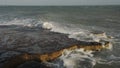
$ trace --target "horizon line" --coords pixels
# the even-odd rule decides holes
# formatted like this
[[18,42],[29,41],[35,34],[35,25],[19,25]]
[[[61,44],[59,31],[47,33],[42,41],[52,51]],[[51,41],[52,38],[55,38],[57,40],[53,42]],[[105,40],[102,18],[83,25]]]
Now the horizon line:
[[1,6],[120,6],[120,5],[116,4],[117,5],[0,5]]

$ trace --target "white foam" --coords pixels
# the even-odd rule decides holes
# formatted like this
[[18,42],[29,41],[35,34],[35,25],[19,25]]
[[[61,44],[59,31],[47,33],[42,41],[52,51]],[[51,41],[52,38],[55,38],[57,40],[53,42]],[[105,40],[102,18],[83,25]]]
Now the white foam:
[[45,22],[41,20],[29,19],[30,18],[26,19],[18,19],[16,18],[10,21],[6,21],[2,23],[0,23],[0,25],[16,25],[20,26],[35,27],[39,27],[37,26],[44,28],[45,29],[49,29],[54,32],[65,33],[65,34],[69,34],[68,38],[69,37],[70,38],[74,38],[78,40],[85,41],[91,41],[100,42],[100,40],[108,40],[109,42],[110,38],[111,38],[113,37],[109,36],[110,37],[109,39],[107,35],[106,34],[106,33],[101,34],[103,35],[98,35],[91,33],[91,31],[79,28],[80,27],[76,27],[76,25],[72,24],[60,23],[49,21],[45,21]]
[[108,45],[107,49],[112,50],[113,48],[113,47],[112,43],[109,43],[109,47]]
[[42,25],[43,28],[46,29],[52,29],[54,26],[49,22],[44,22]]
[[86,64],[87,65],[91,67],[93,67],[96,63],[95,58],[94,60],[92,52],[93,51],[85,52],[84,49],[77,49],[72,51],[65,50],[64,53],[66,54],[61,54],[63,55],[59,58],[62,60],[63,60],[64,66],[67,68],[85,68],[86,67],[87,68]]
[[37,26],[42,23],[40,21],[34,22],[34,19],[18,19],[16,18],[10,21],[5,21],[1,23],[0,21],[0,25],[11,25],[24,26],[30,27]]
[[76,38],[74,39],[80,40],[92,42],[92,41],[96,42],[100,42],[102,40],[108,41],[112,41],[112,38],[108,38],[106,34],[104,35],[97,35],[93,34],[88,31],[82,31],[80,32],[75,32],[69,35],[69,38]]
[[78,40],[92,42],[101,42],[101,40],[108,41],[113,41],[112,38],[112,36],[106,36],[108,35],[104,32],[100,33],[98,31],[98,34],[94,34],[94,31],[92,34],[91,31],[79,28],[80,27],[76,27],[76,25],[72,24],[68,24],[53,22],[43,22],[43,28],[48,29],[49,29],[54,32],[65,33],[65,34],[69,34],[68,38],[69,37],[70,38],[74,38]]

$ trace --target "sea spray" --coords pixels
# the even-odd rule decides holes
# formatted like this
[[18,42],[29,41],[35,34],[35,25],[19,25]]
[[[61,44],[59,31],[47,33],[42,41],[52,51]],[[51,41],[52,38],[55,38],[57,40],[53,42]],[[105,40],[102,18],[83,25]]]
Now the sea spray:
[[47,29],[52,29],[54,27],[51,23],[47,22],[45,22],[42,24],[42,28]]
[[60,58],[63,62],[64,67],[69,68],[93,68],[93,67],[96,63],[96,59],[95,61],[94,56],[92,53],[92,51],[86,51],[85,53],[84,49],[78,49],[71,51],[65,50]]
[[9,21],[0,22],[0,25],[3,26],[3,25],[6,26],[14,25],[21,28],[22,27],[31,27],[29,28],[36,27],[42,27],[40,28],[48,29],[53,32],[57,32],[67,34],[69,34],[68,38],[69,37],[70,38],[74,38],[78,40],[85,41],[87,41],[92,42],[90,41],[100,42],[101,40],[112,41],[111,39],[114,38],[112,36],[108,36],[105,32],[101,33],[98,32],[97,34],[94,34],[94,32],[87,30],[79,28],[72,24],[68,24],[60,23],[52,21],[45,21],[33,19],[29,18],[23,19],[14,18],[13,20]]
[[[39,19],[44,19],[45,22],[51,23],[52,22],[50,21],[55,22],[51,24],[54,25],[54,26],[51,31],[54,31],[68,34],[73,36],[70,38],[73,38],[84,41],[95,41],[100,42],[105,40],[112,41],[113,44],[115,42],[113,49],[113,51],[108,51],[107,54],[104,50],[103,52],[102,50],[103,54],[98,56],[99,57],[109,56],[108,53],[109,53],[113,54],[112,58],[119,57],[120,57],[119,53],[120,51],[120,32],[119,34],[120,30],[120,10],[119,11],[120,6],[80,6],[72,7],[74,6],[68,7],[63,7],[65,6],[59,7],[53,7],[49,6],[45,7],[44,6],[38,7],[40,6],[36,7],[30,6],[31,7],[20,6],[22,7],[16,6],[1,6],[0,9],[0,24],[4,24],[2,25],[0,25],[0,33],[3,33],[3,35],[0,34],[1,36],[2,43],[7,43],[7,36],[5,37],[3,36],[7,34],[3,32],[11,32],[11,33],[15,34],[18,33],[23,32],[24,27],[30,27],[29,31],[26,31],[22,34],[14,36],[13,39],[19,36],[25,35],[26,33],[32,35],[32,36],[36,36],[37,35],[37,38],[41,37],[48,37],[50,41],[52,39],[47,36],[42,36],[41,34],[37,34],[35,33],[40,33],[42,31],[38,29],[38,31],[31,30],[31,27],[41,27],[41,26],[44,22],[39,21]],[[94,36],[96,35],[91,35],[91,31],[93,30],[97,30],[105,32],[108,37],[108,35],[116,37],[114,41],[110,39],[103,38],[103,37],[99,39],[99,37]],[[12,25],[16,25],[17,22],[17,26],[22,26],[22,30],[21,27],[19,29],[20,29],[23,31],[13,33],[12,31],[14,30],[8,28],[11,27],[11,23],[15,23]],[[120,63],[117,63],[117,59],[119,59],[120,58],[116,58],[115,62],[119,65],[112,64],[110,64],[114,66],[111,66],[102,65],[98,68],[118,68],[120,67]],[[9,27],[4,26],[6,27],[3,26],[7,24],[10,24]],[[20,40],[24,41],[23,39],[19,38],[17,39],[22,39]],[[115,60],[113,59],[112,59],[108,57],[108,59]],[[100,54],[102,52],[100,52],[96,54]],[[15,28],[13,27],[14,29],[18,29],[19,28]],[[14,45],[9,45],[10,47]],[[74,26],[75,24],[75,27],[72,27]],[[34,34],[32,33],[33,31],[34,33]],[[2,46],[1,44],[0,48]],[[52,50],[49,48],[48,48],[48,49]],[[17,19],[12,19],[15,18]],[[69,24],[72,24],[72,26],[71,25]],[[80,33],[82,32],[83,34]],[[6,39],[2,39],[5,38],[6,38]],[[58,42],[61,43],[63,42]],[[25,48],[27,47],[22,47]],[[56,46],[55,48],[57,49]],[[28,30],[28,28],[26,29]],[[77,33],[78,31],[78,35]],[[30,45],[29,43],[28,45]],[[31,49],[30,51],[32,51]],[[45,51],[47,51],[46,49]],[[0,68],[2,68],[1,66]],[[61,68],[63,68],[62,66]],[[18,47],[18,44],[17,45]],[[43,47],[44,49],[44,46]]]
[[104,32],[97,31],[95,32],[90,31],[79,28],[74,27],[76,26],[70,26],[73,24],[68,25],[64,24],[60,24],[56,22],[43,22],[42,27],[42,28],[46,29],[50,29],[50,31],[62,33],[69,34],[68,36],[69,38],[73,38],[78,40],[92,42],[101,42],[101,40],[104,41],[113,41],[112,38],[113,40],[112,36],[109,36]]

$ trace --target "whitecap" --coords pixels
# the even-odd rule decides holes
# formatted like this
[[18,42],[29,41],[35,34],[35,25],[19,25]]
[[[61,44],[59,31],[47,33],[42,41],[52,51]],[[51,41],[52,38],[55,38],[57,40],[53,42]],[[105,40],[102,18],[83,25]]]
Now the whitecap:
[[49,22],[45,22],[42,24],[42,28],[47,29],[52,29],[54,26]]
[[93,56],[92,51],[85,52],[84,49],[78,49],[71,51],[65,50],[64,53],[66,54],[62,54],[62,56],[60,58],[63,62],[64,67],[69,68],[92,68],[96,63],[96,62]]

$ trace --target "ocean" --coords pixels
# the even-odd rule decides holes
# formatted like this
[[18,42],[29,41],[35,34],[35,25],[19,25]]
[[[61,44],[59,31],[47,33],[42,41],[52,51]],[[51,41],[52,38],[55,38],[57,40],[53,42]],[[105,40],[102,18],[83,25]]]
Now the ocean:
[[[15,48],[16,46],[13,46],[14,45],[14,41],[18,40],[20,43],[21,44],[23,43],[24,44],[24,46],[22,46],[20,45],[17,49],[20,50],[19,47],[21,48],[22,47],[22,49],[20,49],[26,51],[27,44],[24,44],[24,41],[27,41],[29,39],[29,37],[31,38],[32,37],[36,38],[37,39],[41,38],[43,36],[41,33],[39,34],[40,28],[49,29],[50,32],[57,32],[57,33],[67,34],[68,35],[68,38],[73,38],[77,40],[81,40],[81,41],[88,41],[88,42],[94,41],[94,42],[109,41],[112,43],[112,46],[110,50],[103,50],[103,51],[98,52],[94,54],[90,52],[84,52],[82,50],[78,50],[79,51],[72,52],[67,51],[65,55],[63,55],[59,58],[60,60],[57,60],[51,63],[49,63],[49,65],[52,65],[53,68],[119,68],[120,67],[120,6],[0,6],[0,62],[2,64],[2,62],[4,62],[5,61],[4,58],[7,58],[13,56],[14,55],[20,54],[18,52],[15,52],[15,51],[7,51],[3,49],[6,49],[6,48]],[[27,51],[29,51],[35,53],[42,52],[41,48],[38,48],[38,46],[37,45],[34,45],[34,47],[28,47],[29,49]],[[96,33],[104,33],[104,35],[103,36],[98,36],[93,34],[95,32]],[[26,35],[29,36],[25,40],[22,41],[19,41],[19,39],[21,39],[27,36]],[[47,38],[47,35],[44,35],[45,38]],[[50,41],[52,39],[52,37],[49,38]],[[12,40],[8,38],[12,38]],[[63,43],[63,42],[59,42],[59,43]],[[29,45],[33,45],[28,43]],[[110,38],[107,38],[110,37]],[[56,47],[53,47],[56,48]],[[43,48],[44,49],[44,47]],[[49,50],[49,48],[48,49]]]

